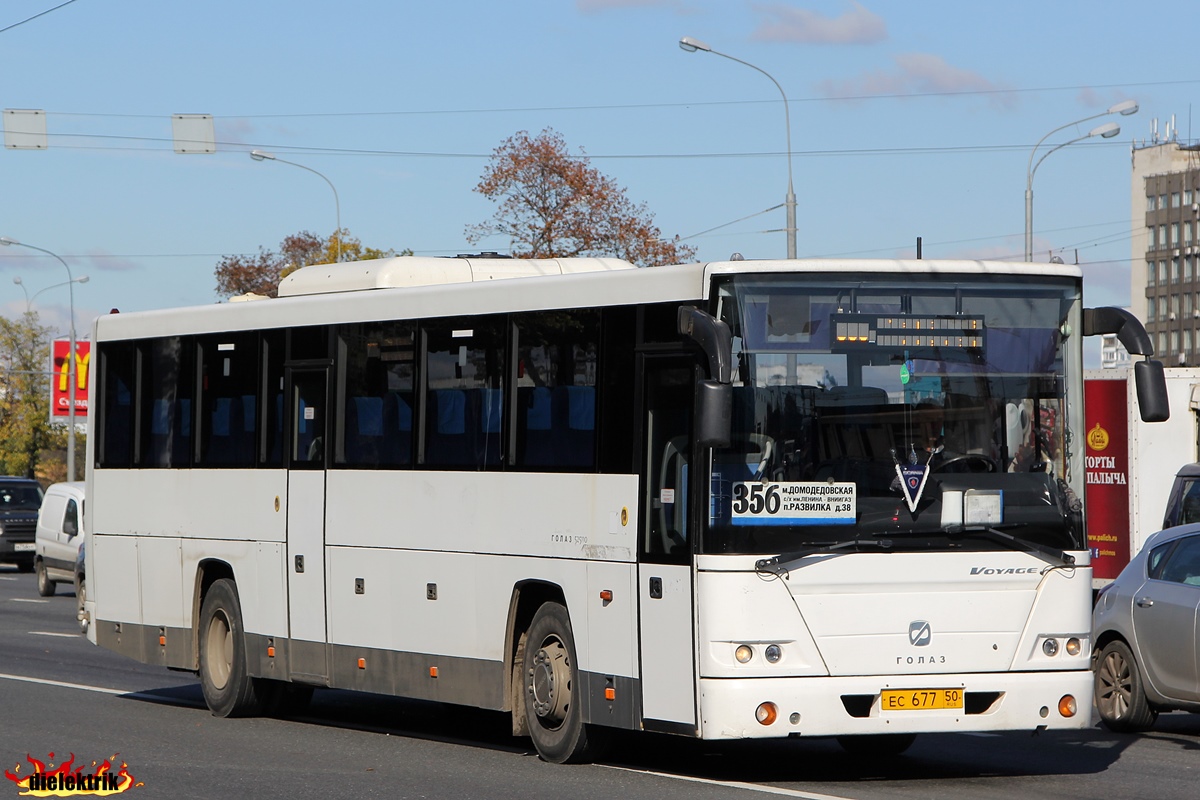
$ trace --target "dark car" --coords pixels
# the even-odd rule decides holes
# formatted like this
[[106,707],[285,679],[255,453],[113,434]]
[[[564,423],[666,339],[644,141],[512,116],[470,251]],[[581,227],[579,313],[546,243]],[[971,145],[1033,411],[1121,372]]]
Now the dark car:
[[36,523],[43,496],[42,487],[35,479],[0,476],[0,562],[15,563],[21,572],[31,572],[34,568]]
[[1169,497],[1162,527],[1165,529],[1194,522],[1200,522],[1200,463],[1191,463],[1183,466],[1176,474]]
[[1180,709],[1200,713],[1200,678],[1197,661],[1197,615],[1200,610],[1200,523],[1191,523],[1155,533],[1113,582],[1101,590],[1093,614],[1095,703],[1101,719],[1111,730],[1136,731],[1151,727],[1160,711]]

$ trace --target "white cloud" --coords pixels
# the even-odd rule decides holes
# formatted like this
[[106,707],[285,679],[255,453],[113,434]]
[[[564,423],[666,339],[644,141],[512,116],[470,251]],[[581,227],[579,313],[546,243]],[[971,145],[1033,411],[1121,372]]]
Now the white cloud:
[[763,41],[820,44],[870,44],[885,41],[888,36],[886,24],[883,19],[856,2],[852,2],[849,10],[838,17],[827,17],[813,11],[779,4],[757,4],[753,9],[766,17],[752,35],[753,39]]
[[964,92],[993,93],[992,104],[1010,108],[1015,102],[1015,97],[1002,86],[974,72],[950,65],[940,56],[922,53],[907,53],[893,56],[894,70],[874,70],[849,79],[821,81],[818,85],[819,91],[826,97],[832,99],[851,99],[859,97],[887,95],[950,94]]

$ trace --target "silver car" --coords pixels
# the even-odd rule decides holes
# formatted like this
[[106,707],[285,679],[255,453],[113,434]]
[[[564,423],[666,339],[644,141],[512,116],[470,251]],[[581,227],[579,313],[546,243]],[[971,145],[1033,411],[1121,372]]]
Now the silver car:
[[1154,534],[1114,581],[1101,591],[1093,611],[1095,701],[1100,717],[1109,728],[1118,731],[1139,731],[1151,727],[1160,711],[1180,709],[1200,712],[1200,677],[1197,660],[1197,631],[1200,608],[1200,522],[1167,529]]

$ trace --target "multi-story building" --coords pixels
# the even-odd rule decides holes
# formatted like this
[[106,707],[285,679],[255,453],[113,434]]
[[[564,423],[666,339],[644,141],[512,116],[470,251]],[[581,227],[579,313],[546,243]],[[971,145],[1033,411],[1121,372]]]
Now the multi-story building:
[[1180,143],[1168,127],[1165,140],[1134,147],[1132,155],[1131,208],[1131,311],[1144,322],[1153,340],[1157,357],[1167,366],[1200,365],[1200,145]]
[[1131,362],[1131,355],[1119,341],[1115,334],[1106,334],[1101,337],[1101,369],[1129,369]]

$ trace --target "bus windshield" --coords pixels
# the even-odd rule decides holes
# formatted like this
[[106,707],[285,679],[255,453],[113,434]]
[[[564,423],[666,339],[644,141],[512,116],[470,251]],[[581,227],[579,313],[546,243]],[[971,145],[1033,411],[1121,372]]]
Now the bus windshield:
[[1063,278],[974,275],[849,275],[843,280],[793,274],[725,276],[717,281],[718,315],[732,328],[734,348],[732,445],[713,450],[703,552],[765,554],[828,546],[886,543],[899,549],[993,548],[1014,542],[1066,551],[1086,548],[1081,509],[1083,470],[1079,460],[1082,389],[1080,357],[1065,343],[1079,326],[1080,296],[1077,282]]

